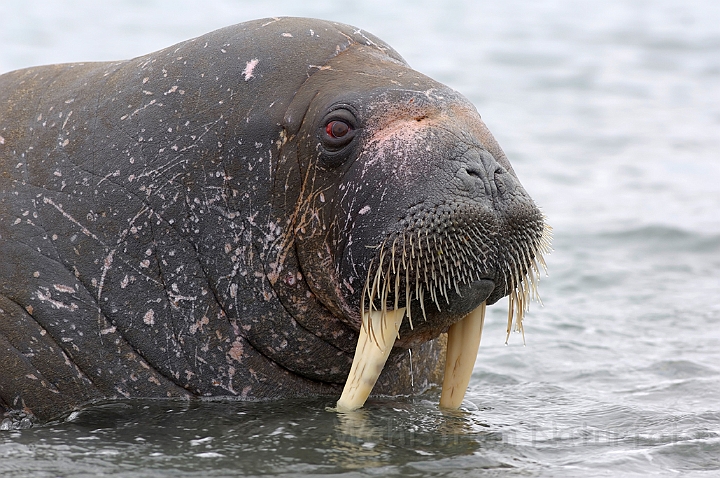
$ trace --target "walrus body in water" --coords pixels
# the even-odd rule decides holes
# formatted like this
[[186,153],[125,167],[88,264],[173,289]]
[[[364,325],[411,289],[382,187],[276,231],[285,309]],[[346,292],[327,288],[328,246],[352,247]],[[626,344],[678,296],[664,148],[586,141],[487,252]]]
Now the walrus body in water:
[[[310,19],[277,18],[238,24],[129,61],[44,66],[11,72],[0,77],[0,409],[24,409],[43,421],[93,401],[127,397],[233,396],[246,400],[339,395],[338,410],[360,408],[370,394],[415,394],[444,379],[441,406],[459,407],[475,360],[486,305],[510,295],[510,318],[519,326],[550,236],[542,214],[522,187],[509,162],[471,104],[458,93],[417,72],[383,41],[354,27]],[[444,334],[448,329],[446,367]]]

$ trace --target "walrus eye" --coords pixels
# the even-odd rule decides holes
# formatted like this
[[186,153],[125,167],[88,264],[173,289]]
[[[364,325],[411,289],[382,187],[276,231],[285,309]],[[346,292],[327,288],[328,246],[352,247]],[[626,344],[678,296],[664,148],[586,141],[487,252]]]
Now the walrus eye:
[[331,118],[326,122],[324,130],[324,136],[323,140],[327,149],[337,151],[350,143],[354,136],[355,130],[353,126],[350,122],[343,119]]
[[337,139],[341,138],[345,136],[350,132],[351,128],[348,124],[342,121],[335,120],[330,122],[326,126],[326,133],[330,136]]
[[[320,138],[326,155],[332,156],[341,153],[353,140],[358,130],[358,121],[354,112],[344,107],[331,110],[324,118],[320,130]],[[326,162],[336,165],[341,162],[341,158],[332,158],[328,157]]]

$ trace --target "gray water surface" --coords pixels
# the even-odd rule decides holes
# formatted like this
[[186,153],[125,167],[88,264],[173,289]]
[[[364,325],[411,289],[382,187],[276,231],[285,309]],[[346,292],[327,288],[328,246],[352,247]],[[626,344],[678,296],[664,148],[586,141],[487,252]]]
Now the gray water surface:
[[559,0],[540,2],[425,1],[301,2],[165,1],[67,2],[4,0],[0,7],[0,72],[41,63],[120,59],[140,55],[229,24],[272,15],[313,16],[359,25],[391,44],[416,69],[460,91],[473,101],[510,159],[520,179],[554,226],[554,252],[547,258],[550,275],[539,284],[544,305],[533,304],[525,323],[526,345],[517,334],[504,346],[507,301],[490,307],[479,355],[463,409],[450,415],[437,410],[438,389],[410,398],[373,400],[359,413],[340,415],[325,410],[333,400],[282,401],[270,403],[133,401],[98,405],[41,428],[0,432],[0,476],[336,476],[646,476],[717,476],[720,472],[720,3],[710,0],[671,1],[609,0],[604,2]]

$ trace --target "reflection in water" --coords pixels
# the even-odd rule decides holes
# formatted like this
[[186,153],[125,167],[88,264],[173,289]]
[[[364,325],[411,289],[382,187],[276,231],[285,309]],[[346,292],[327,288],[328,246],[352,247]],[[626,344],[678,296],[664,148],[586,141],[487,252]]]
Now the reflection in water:
[[506,460],[493,458],[504,454],[507,447],[500,433],[481,422],[477,413],[460,411],[442,412],[437,407],[437,395],[425,400],[374,401],[365,409],[343,413],[327,411],[327,402],[318,400],[304,401],[296,400],[268,403],[251,403],[231,401],[168,401],[134,400],[101,404],[71,414],[66,420],[6,437],[0,434],[0,451],[3,438],[11,438],[13,448],[39,442],[45,445],[22,448],[22,453],[30,452],[35,459],[50,460],[63,456],[77,463],[64,471],[78,471],[91,464],[96,471],[113,469],[123,463],[131,462],[145,470],[162,469],[170,460],[174,469],[188,473],[204,470],[236,470],[239,463],[246,474],[279,474],[296,471],[300,465],[318,471],[331,472],[426,463],[456,457],[482,457],[483,466],[492,468],[508,466]]
[[478,417],[471,413],[460,410],[440,410],[429,402],[417,407],[407,403],[381,403],[382,410],[375,408],[371,410],[364,409],[336,414],[334,428],[336,433],[328,438],[328,449],[332,451],[328,459],[343,468],[362,468],[397,463],[398,455],[406,455],[418,461],[443,457],[470,455],[479,451],[489,443],[502,441],[502,434],[488,430],[486,425],[478,422]]

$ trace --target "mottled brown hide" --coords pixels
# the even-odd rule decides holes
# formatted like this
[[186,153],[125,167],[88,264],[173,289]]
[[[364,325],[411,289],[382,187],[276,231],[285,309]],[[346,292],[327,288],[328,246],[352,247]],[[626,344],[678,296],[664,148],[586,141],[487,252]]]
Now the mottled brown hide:
[[[442,333],[468,309],[489,298],[496,300],[514,287],[508,267],[523,275],[526,265],[505,253],[536,241],[543,220],[472,105],[458,93],[410,69],[401,57],[382,41],[354,27],[310,19],[279,18],[254,21],[222,29],[139,58],[116,62],[41,66],[0,75],[0,406],[31,411],[43,421],[94,400],[128,397],[185,397],[228,396],[251,400],[339,394],[352,362],[368,277],[389,264],[379,254],[383,244],[412,230],[428,232],[432,220],[444,231],[455,227],[454,212],[487,233],[463,249],[476,257],[460,280],[434,301],[429,297],[402,295],[416,321],[412,329],[406,324],[374,391],[380,394],[412,394],[439,382],[443,359]],[[423,279],[429,295],[451,286],[439,280]],[[451,241],[471,241],[472,232],[452,230]],[[397,298],[383,294],[368,299],[392,307]],[[409,290],[410,279],[397,280],[401,290]],[[423,210],[425,225],[411,222]]]

